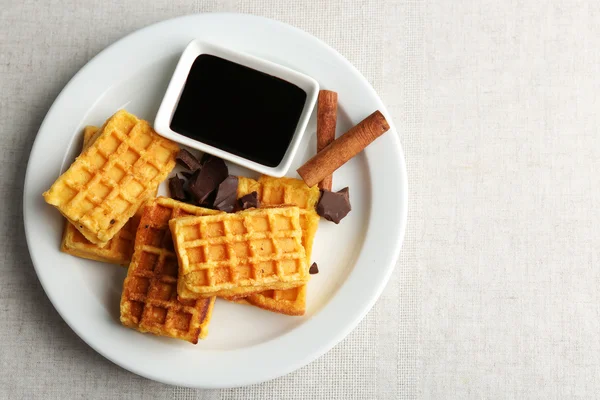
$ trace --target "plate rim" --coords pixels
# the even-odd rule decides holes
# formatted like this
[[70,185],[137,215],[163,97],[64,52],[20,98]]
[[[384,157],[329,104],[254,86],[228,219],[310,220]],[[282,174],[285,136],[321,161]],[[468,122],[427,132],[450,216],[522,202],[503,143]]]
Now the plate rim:
[[[282,22],[263,17],[236,13],[199,13],[168,19],[136,30],[116,41],[101,51],[77,71],[57,96],[41,124],[31,149],[24,180],[23,199],[23,218],[27,245],[34,268],[46,295],[63,320],[83,341],[104,357],[119,366],[139,375],[168,384],[200,388],[232,388],[267,381],[290,373],[322,356],[352,332],[373,306],[385,288],[397,264],[405,235],[408,210],[408,185],[405,158],[398,134],[385,106],[369,82],[349,61],[329,45],[305,31]],[[258,378],[237,379],[235,383],[228,383],[224,381],[198,384],[198,382],[184,382],[155,375],[139,368],[127,365],[121,360],[117,360],[86,336],[88,335],[81,331],[70,317],[66,316],[44,281],[40,276],[39,268],[34,259],[28,227],[29,213],[27,205],[27,194],[30,190],[32,155],[40,145],[39,133],[44,131],[52,114],[57,106],[81,76],[99,60],[108,51],[145,32],[183,20],[209,17],[214,18],[229,18],[254,19],[259,24],[274,24],[280,29],[290,30],[317,45],[321,46],[346,66],[361,83],[378,101],[381,111],[387,116],[393,135],[388,134],[394,143],[397,157],[395,162],[401,181],[398,189],[403,206],[400,210],[394,249],[390,250],[389,264],[385,269],[385,274],[381,280],[377,282],[374,289],[366,302],[361,305],[360,311],[355,313],[351,321],[338,330],[337,334],[326,342],[322,343],[308,355],[299,358],[284,367]],[[339,292],[331,298],[330,303],[338,296]],[[345,283],[338,289],[342,290]]]

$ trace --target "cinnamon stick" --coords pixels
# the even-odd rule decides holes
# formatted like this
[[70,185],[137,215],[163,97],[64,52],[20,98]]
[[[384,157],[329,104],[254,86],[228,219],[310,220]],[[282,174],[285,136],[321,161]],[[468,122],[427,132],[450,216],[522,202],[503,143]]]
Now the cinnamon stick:
[[318,153],[297,170],[298,173],[309,187],[311,187],[317,184],[360,152],[376,139],[389,129],[389,125],[381,112],[377,110],[330,144]]
[[[335,135],[337,116],[337,93],[329,90],[321,90],[319,93],[317,111],[317,153],[321,151],[335,139]],[[331,191],[332,187],[332,174],[328,175],[319,182],[319,188]]]

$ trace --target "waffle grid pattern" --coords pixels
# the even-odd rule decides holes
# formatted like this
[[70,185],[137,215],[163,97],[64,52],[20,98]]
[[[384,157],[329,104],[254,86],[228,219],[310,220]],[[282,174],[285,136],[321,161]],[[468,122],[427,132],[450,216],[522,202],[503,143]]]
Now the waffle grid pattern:
[[103,245],[115,235],[138,209],[142,203],[154,193],[158,185],[168,174],[175,165],[175,156],[178,149],[177,145],[157,135],[146,121],[141,120],[122,110],[108,120],[102,128],[98,137],[54,184],[45,195],[46,201],[58,208],[64,216],[78,228],[87,239],[94,243]]
[[[180,263],[180,285],[184,285],[188,290],[203,296],[212,295],[222,295],[233,296],[247,290],[260,290],[263,286],[278,287],[296,286],[308,280],[305,250],[301,243],[301,230],[299,218],[299,210],[296,206],[276,209],[243,211],[235,214],[227,214],[196,218],[185,218],[172,220],[170,224],[175,240]],[[179,295],[186,295],[180,291]]]
[[[318,225],[319,217],[314,210],[320,194],[318,188],[308,188],[302,181],[291,178],[275,178],[263,176],[257,181],[247,178],[240,178],[240,183],[238,189],[238,198],[256,190],[262,207],[277,206],[288,204],[300,207],[300,221],[302,232],[302,243],[305,249],[308,263],[310,263],[313,241]],[[297,287],[281,290],[269,290],[252,294],[246,297],[247,302],[258,307],[271,311],[291,315],[304,315],[306,307],[306,298],[307,288],[305,284]]]
[[[136,231],[138,227],[141,215],[138,211],[124,226],[106,245],[102,247],[87,240],[70,222],[66,221],[65,227],[61,244],[61,251],[74,256],[99,261],[128,266],[131,260],[134,249],[134,243]],[[83,134],[83,149],[87,148],[93,143],[92,139],[99,129],[94,126],[85,126]]]
[[144,210],[136,236],[134,256],[125,281],[121,302],[121,320],[123,324],[143,332],[149,332],[159,335],[183,339],[194,343],[206,336],[214,302],[214,297],[190,300],[181,300],[177,298],[178,265],[168,224],[170,218],[216,214],[220,212],[184,204],[171,199],[160,197],[148,203]]

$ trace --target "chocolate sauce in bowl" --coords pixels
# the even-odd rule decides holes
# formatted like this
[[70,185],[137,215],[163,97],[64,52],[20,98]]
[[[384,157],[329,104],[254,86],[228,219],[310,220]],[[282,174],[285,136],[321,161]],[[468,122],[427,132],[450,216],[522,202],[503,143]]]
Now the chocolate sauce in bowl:
[[294,134],[307,97],[306,92],[297,86],[284,80],[236,63],[208,54],[201,54],[195,60],[191,68],[172,120],[170,126],[173,131],[188,137],[269,167],[276,167],[282,160]]

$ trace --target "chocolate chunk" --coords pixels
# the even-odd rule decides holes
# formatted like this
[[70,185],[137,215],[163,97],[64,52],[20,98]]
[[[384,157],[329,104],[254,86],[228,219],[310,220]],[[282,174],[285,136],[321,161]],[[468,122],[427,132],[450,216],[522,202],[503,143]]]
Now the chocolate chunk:
[[185,196],[185,202],[192,204],[195,204],[194,197],[189,188],[189,180],[185,180],[184,183],[183,188]]
[[190,179],[193,175],[195,171],[194,172],[186,171],[182,171],[181,174],[183,176],[187,179]]
[[215,209],[227,212],[233,212],[236,202],[237,197],[238,181],[238,177],[233,175],[229,175],[224,181],[220,183],[217,192],[213,205]]
[[200,159],[200,164],[203,165],[208,161],[213,158],[217,158],[216,157],[208,153],[204,153]]
[[191,153],[185,149],[180,149],[176,157],[176,161],[178,164],[191,171],[195,171],[201,167],[200,161]]
[[197,205],[205,208],[213,209],[213,205],[216,198],[217,192],[217,190],[211,192],[207,198],[202,202],[201,203],[199,202],[196,203]]
[[318,267],[316,262],[313,262],[309,269],[309,274],[314,275],[319,273]]
[[258,199],[258,193],[255,191],[253,192],[241,197],[238,201],[238,205],[239,209],[244,210],[251,208],[258,208],[260,207],[260,203]]
[[337,224],[351,211],[351,207],[349,199],[349,189],[347,187],[335,193],[327,190],[321,190],[321,196],[317,206],[317,213],[324,218]]
[[171,198],[180,201],[186,201],[186,195],[184,191],[184,180],[180,178],[176,175],[169,179],[169,190]]
[[193,195],[198,204],[204,204],[210,194],[214,192],[218,188],[219,184],[227,178],[228,174],[228,168],[222,159],[215,157],[211,157],[202,167],[201,169],[195,172],[189,181],[189,190]]

